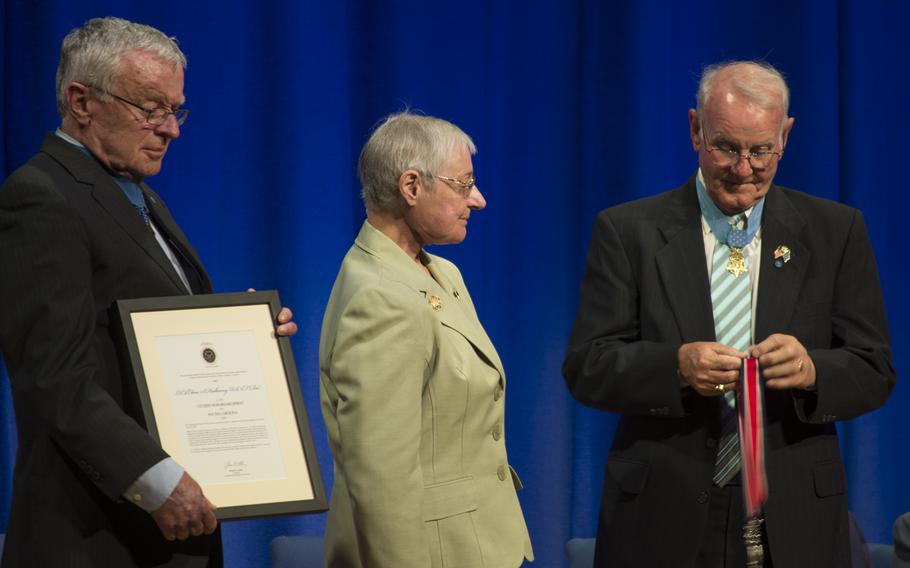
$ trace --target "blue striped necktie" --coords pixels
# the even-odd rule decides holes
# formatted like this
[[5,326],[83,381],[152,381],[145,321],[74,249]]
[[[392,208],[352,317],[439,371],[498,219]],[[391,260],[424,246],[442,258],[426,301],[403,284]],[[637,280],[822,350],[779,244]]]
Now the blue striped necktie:
[[[730,269],[731,255],[743,257],[743,262],[748,271],[748,259],[741,250],[746,246],[747,232],[735,228],[745,219],[745,215],[739,214],[728,220],[733,227],[725,243],[717,242],[713,253],[711,279],[711,294],[714,316],[716,341],[739,351],[745,351],[751,343],[751,279],[749,274]],[[719,402],[720,410],[721,436],[715,463],[713,482],[722,487],[739,472],[741,465],[741,456],[737,424],[738,420],[735,405],[736,397],[734,391],[727,391]]]

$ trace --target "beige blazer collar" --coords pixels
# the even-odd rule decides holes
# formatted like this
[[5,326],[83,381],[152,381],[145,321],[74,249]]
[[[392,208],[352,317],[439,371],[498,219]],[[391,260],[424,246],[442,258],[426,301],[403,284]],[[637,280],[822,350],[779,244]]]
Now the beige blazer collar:
[[[465,337],[504,378],[505,374],[501,361],[492,343],[478,320],[466,291],[459,288],[457,280],[437,257],[421,250],[421,259],[432,275],[426,273],[394,242],[365,220],[354,243],[366,252],[381,259],[391,269],[383,276],[390,279],[404,284],[426,298],[427,308],[433,310],[440,322]],[[445,297],[433,299],[433,290],[438,287],[444,289]],[[438,310],[433,308],[434,304],[439,306]]]

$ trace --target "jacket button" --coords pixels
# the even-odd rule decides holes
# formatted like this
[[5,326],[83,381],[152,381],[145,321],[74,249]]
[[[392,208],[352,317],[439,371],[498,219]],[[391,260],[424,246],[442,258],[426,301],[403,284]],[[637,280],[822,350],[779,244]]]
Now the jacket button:
[[713,438],[707,438],[705,442],[705,446],[710,449],[712,449],[716,448],[717,444],[717,440]]
[[701,491],[698,496],[697,501],[698,503],[703,504],[707,502],[708,500],[708,492],[704,491]]
[[497,475],[500,481],[504,481],[506,478],[506,466],[504,465],[500,465],[497,470]]
[[501,439],[502,435],[502,427],[501,423],[497,423],[493,428],[492,431],[492,436],[495,441],[497,441]]
[[494,390],[493,396],[494,402],[499,401],[502,397],[503,393],[503,389],[499,386],[497,386]]

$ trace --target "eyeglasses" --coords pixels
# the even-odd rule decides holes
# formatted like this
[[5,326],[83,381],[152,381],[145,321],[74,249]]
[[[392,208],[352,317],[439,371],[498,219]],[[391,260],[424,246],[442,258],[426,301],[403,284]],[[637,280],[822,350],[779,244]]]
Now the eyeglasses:
[[189,113],[189,109],[183,107],[175,109],[163,106],[159,106],[152,109],[148,109],[136,103],[93,85],[86,85],[119,101],[135,108],[142,112],[145,123],[151,126],[160,126],[173,114],[178,126],[182,125],[185,121]]
[[783,150],[779,151],[766,150],[748,151],[744,154],[742,150],[712,146],[708,141],[704,125],[700,125],[707,151],[712,154],[716,163],[722,167],[731,167],[736,165],[740,159],[746,159],[753,169],[763,170],[770,166],[775,156],[779,159],[783,156]]
[[437,175],[435,177],[447,183],[457,192],[464,197],[467,197],[476,186],[476,179],[473,175],[466,180]]

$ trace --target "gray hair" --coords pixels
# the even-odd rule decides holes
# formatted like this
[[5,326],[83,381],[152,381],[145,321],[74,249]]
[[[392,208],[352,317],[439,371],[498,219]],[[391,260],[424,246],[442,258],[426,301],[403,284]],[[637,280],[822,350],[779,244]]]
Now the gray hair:
[[705,67],[701,76],[696,96],[697,102],[697,111],[700,120],[713,92],[714,81],[720,71],[730,70],[729,77],[732,88],[760,107],[768,110],[782,108],[785,122],[787,118],[789,105],[789,89],[782,74],[770,64],[762,61],[729,61]]
[[150,26],[112,17],[90,19],[83,27],[71,30],[63,40],[56,76],[56,97],[58,113],[64,118],[67,114],[66,88],[73,82],[83,82],[105,90],[111,90],[112,83],[120,71],[122,58],[127,54],[136,51],[148,51],[176,67],[180,66],[185,69],[187,65],[186,57],[179,48],[175,39]]
[[400,205],[399,182],[401,174],[408,170],[416,170],[425,181],[430,181],[455,155],[459,148],[464,147],[473,155],[477,149],[470,137],[454,124],[436,117],[417,115],[406,111],[386,117],[371,135],[361,152],[358,163],[358,173],[361,183],[361,197],[368,210],[393,211]]

